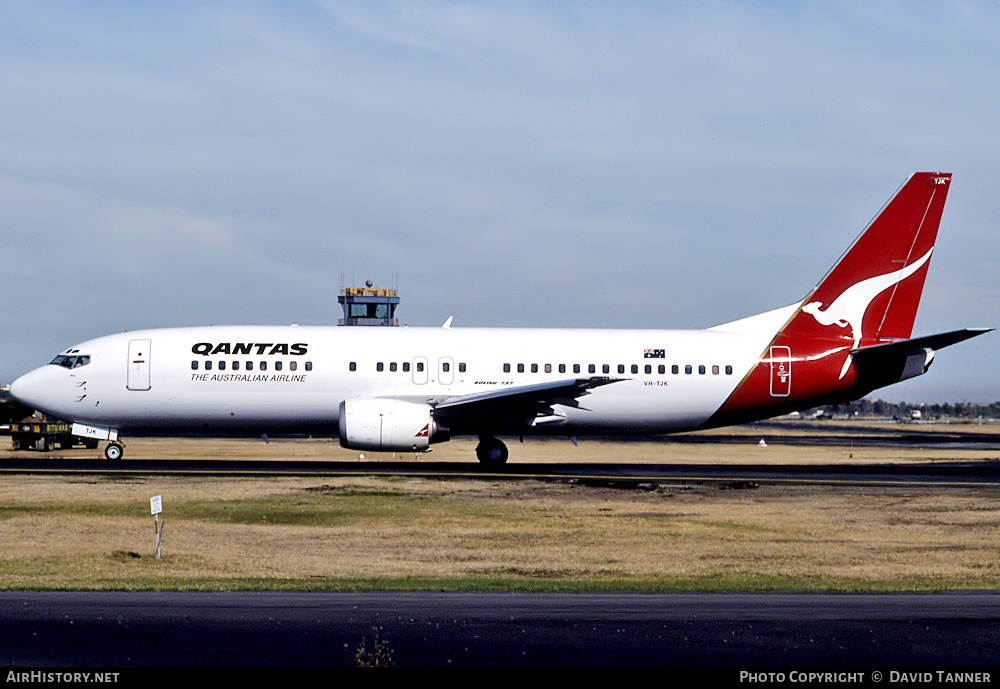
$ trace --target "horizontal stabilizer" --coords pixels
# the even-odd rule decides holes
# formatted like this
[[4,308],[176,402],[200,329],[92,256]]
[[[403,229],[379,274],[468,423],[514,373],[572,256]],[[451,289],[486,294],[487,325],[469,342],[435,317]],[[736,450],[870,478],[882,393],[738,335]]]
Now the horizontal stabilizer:
[[903,353],[925,348],[936,351],[983,334],[992,331],[992,328],[970,328],[933,335],[862,347],[852,350],[851,354],[856,357],[870,352],[889,353],[896,351]]
[[935,351],[991,331],[991,328],[973,328],[857,348],[851,351],[851,356],[858,374],[859,387],[868,391],[921,375],[926,372],[933,361]]

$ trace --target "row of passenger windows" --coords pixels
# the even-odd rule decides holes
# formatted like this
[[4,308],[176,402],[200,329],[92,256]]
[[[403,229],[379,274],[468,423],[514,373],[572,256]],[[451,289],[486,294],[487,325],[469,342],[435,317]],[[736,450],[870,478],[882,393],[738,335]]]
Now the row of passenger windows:
[[[713,375],[719,375],[723,369],[718,365],[697,365],[697,372],[703,376],[710,370]],[[627,368],[623,363],[616,366],[617,374],[625,374],[627,370],[632,374],[639,374],[640,368],[638,364],[633,364]],[[535,363],[529,365],[518,363],[515,370],[519,373],[524,373],[527,365],[531,373],[539,373],[540,365]],[[589,364],[586,368],[588,374],[596,374],[599,367],[595,364]],[[659,364],[655,369],[657,374],[664,375],[667,371],[667,365]],[[600,368],[602,374],[610,374],[612,370],[611,364],[603,364]],[[653,374],[655,368],[650,364],[645,364],[642,369],[645,374]],[[684,374],[694,374],[695,367],[689,364],[683,366]],[[582,372],[583,368],[581,364],[573,364],[571,368],[574,375]],[[546,373],[551,373],[553,369],[553,364],[543,364],[540,368]],[[681,365],[675,364],[670,367],[671,374],[679,374],[681,370]],[[567,364],[557,364],[558,373],[567,373]],[[725,365],[724,369],[725,375],[733,375],[733,366]],[[502,366],[504,373],[510,373],[512,369],[512,364],[506,363]]]
[[[405,373],[411,371],[411,362],[402,362],[400,365],[395,362],[376,362],[376,372],[383,372],[387,370],[391,372],[401,371]],[[423,372],[426,364],[422,361],[416,361],[412,368],[417,372]],[[446,373],[451,371],[451,362],[441,362],[441,370]],[[463,362],[458,364],[458,372],[464,373],[468,370],[466,364]],[[349,370],[353,372],[357,370],[357,362],[353,361],[349,363]]]
[[[236,371],[243,370],[252,372],[255,368],[255,362],[250,360],[243,362],[236,360],[228,362],[229,370]],[[201,361],[197,360],[192,360],[191,365],[191,370],[198,370],[202,368],[207,371],[213,370],[213,360],[207,360]],[[261,361],[256,364],[258,371],[268,371],[268,361]],[[217,364],[216,370],[221,371],[227,370],[227,361],[221,359]],[[273,371],[283,371],[283,361],[273,361]],[[288,363],[288,371],[296,371],[298,368],[298,362],[293,360]],[[304,363],[304,371],[312,371],[312,362],[308,361]]]
[[[396,372],[400,370],[405,373],[411,371],[411,363],[376,362],[376,372]],[[553,373],[553,364],[540,365],[536,363],[529,364],[519,363],[515,365],[517,373],[524,373],[529,370],[533,373]],[[712,375],[718,375],[724,371],[725,375],[733,375],[733,368],[730,364],[723,367],[719,365],[697,365],[697,374],[704,375],[711,371]],[[426,363],[418,361],[413,364],[415,372],[424,372]],[[583,364],[573,364],[570,368],[573,374],[583,373]],[[657,374],[663,375],[667,374],[667,365],[659,364],[655,369]],[[559,363],[556,367],[557,373],[564,374],[568,372],[568,365]],[[683,365],[683,373],[690,375],[695,372],[695,365]],[[670,374],[680,374],[682,366],[673,363],[670,367]],[[588,374],[598,373],[598,365],[590,364],[585,367]],[[610,374],[612,369],[610,364],[604,364],[599,367],[602,374]],[[654,365],[646,364],[642,369],[645,374],[650,375],[654,373]],[[632,374],[639,374],[640,368],[638,364],[632,364],[627,370]],[[626,374],[627,366],[620,363],[616,368],[618,374]],[[451,363],[442,361],[441,370],[445,372],[451,371]],[[503,373],[512,372],[512,364],[506,362],[503,366]],[[351,361],[348,366],[351,372],[357,371],[357,362]],[[459,373],[465,373],[467,369],[465,363],[458,363]],[[312,365],[307,363],[307,367]]]

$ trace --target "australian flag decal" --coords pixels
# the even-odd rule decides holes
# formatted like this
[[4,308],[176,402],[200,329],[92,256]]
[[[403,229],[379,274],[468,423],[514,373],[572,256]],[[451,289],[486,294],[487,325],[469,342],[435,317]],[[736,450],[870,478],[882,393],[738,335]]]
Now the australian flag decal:
[[665,358],[665,349],[644,349],[644,358],[649,359],[661,359]]

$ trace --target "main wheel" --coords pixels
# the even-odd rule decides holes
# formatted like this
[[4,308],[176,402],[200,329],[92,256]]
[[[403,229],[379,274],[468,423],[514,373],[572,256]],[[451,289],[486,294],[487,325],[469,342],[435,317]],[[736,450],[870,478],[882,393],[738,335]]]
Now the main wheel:
[[476,450],[477,457],[484,466],[493,468],[503,466],[506,462],[508,458],[508,451],[506,445],[501,441],[495,438],[481,438]]
[[107,460],[116,461],[122,458],[124,452],[124,448],[119,442],[111,442],[105,449],[104,454]]

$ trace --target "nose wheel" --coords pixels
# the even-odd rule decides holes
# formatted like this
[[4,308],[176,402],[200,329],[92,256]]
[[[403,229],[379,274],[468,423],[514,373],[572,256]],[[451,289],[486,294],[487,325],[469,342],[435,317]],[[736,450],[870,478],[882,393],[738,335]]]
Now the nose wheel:
[[121,443],[115,442],[110,442],[105,449],[104,455],[107,460],[113,461],[117,461],[121,459],[124,453],[124,447]]

